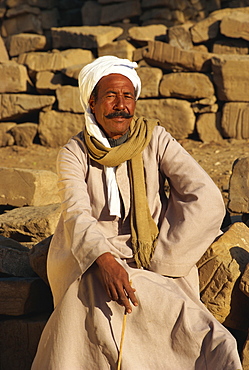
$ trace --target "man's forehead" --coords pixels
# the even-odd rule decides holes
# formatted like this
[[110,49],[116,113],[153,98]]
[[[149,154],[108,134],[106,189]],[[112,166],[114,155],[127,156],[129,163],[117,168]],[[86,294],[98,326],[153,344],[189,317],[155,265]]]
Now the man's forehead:
[[107,90],[110,88],[114,89],[116,88],[123,87],[128,88],[133,94],[135,90],[135,88],[131,80],[127,77],[121,74],[110,74],[106,76],[104,76],[98,81],[97,86],[99,90],[99,88],[102,89]]

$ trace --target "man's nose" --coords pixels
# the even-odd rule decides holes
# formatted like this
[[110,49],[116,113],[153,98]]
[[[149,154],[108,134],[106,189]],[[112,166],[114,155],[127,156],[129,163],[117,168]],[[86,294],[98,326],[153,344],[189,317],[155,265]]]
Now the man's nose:
[[119,110],[123,110],[125,107],[125,100],[123,95],[117,95],[115,101],[115,109]]

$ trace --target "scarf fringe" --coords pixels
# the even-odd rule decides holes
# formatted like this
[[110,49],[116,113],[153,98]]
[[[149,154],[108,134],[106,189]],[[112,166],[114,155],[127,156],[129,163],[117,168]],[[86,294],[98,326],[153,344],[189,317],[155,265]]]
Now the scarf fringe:
[[151,259],[154,253],[156,247],[157,241],[157,237],[156,237],[150,242],[144,242],[134,239],[132,239],[132,245],[134,254],[134,258],[137,266],[139,268],[143,267],[144,268],[149,268]]

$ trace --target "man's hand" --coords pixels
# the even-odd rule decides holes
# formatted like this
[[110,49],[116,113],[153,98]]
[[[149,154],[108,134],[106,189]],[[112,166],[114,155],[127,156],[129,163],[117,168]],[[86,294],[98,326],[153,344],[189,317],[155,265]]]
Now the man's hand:
[[96,262],[99,268],[104,286],[110,298],[115,301],[119,304],[125,307],[126,313],[131,313],[132,309],[130,304],[130,300],[134,306],[137,306],[138,304],[136,297],[134,293],[135,289],[131,287],[129,280],[128,274],[124,268],[115,260],[111,253],[108,252],[103,254],[96,259]]

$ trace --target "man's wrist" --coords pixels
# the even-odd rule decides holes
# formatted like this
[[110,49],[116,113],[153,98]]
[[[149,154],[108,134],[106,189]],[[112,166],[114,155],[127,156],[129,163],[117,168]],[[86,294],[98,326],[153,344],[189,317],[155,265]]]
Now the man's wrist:
[[95,261],[98,266],[99,266],[108,262],[109,261],[114,259],[113,255],[109,252],[106,252],[104,253],[97,258],[96,261]]

